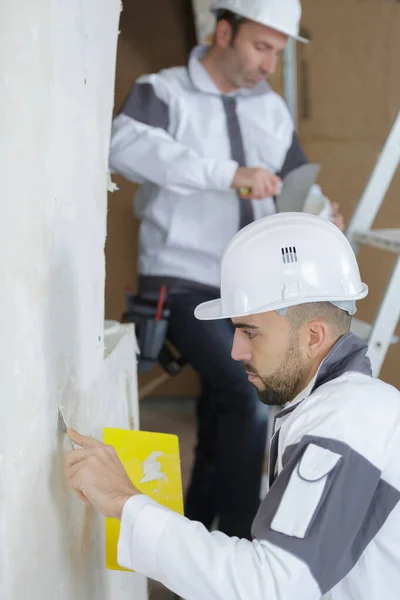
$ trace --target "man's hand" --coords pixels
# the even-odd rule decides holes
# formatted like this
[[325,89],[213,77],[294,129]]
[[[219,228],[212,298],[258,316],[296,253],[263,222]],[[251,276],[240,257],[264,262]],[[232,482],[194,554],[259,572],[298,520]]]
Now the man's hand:
[[273,196],[278,194],[281,180],[277,176],[262,168],[253,168],[239,167],[232,182],[231,187],[235,189],[239,189],[242,197],[246,199],[262,199]]
[[72,429],[68,429],[68,435],[73,442],[83,448],[69,452],[66,458],[66,472],[68,485],[82,501],[93,506],[106,517],[120,519],[124,505],[129,498],[140,493],[133,485],[129,479],[122,464],[119,459],[114,448],[90,437],[83,436]]
[[332,214],[330,219],[332,223],[336,225],[342,232],[345,230],[345,223],[343,215],[340,212],[340,208],[338,203],[332,203],[331,207],[332,211]]

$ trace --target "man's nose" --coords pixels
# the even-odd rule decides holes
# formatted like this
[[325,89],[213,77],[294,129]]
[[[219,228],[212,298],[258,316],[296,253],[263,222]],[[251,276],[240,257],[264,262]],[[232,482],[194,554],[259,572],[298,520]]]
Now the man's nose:
[[262,71],[267,75],[273,75],[275,72],[277,64],[277,54],[274,52],[268,52],[264,58],[262,62],[261,67]]
[[251,352],[249,346],[244,338],[243,333],[241,336],[236,330],[233,342],[231,354],[232,358],[236,361],[247,362],[251,362]]

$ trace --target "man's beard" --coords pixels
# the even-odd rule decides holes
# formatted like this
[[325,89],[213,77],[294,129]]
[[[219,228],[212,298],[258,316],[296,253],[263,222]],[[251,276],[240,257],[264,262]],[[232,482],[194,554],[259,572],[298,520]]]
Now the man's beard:
[[301,357],[297,341],[293,336],[281,366],[270,376],[264,377],[248,364],[244,364],[245,369],[248,373],[256,375],[262,381],[263,389],[257,389],[259,399],[265,404],[271,406],[277,405],[281,406],[293,400],[301,390],[301,385],[305,378],[306,368]]

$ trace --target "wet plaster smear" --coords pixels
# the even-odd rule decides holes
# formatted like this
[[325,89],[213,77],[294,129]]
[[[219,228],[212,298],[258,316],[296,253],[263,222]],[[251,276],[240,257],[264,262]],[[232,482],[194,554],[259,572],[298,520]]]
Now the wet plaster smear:
[[63,405],[68,423],[85,433],[101,437],[103,426],[126,427],[137,420],[137,404],[133,330],[123,325],[104,353],[104,301],[107,171],[107,160],[111,122],[120,0],[1,0],[0,9],[0,334],[0,600],[141,600],[147,597],[145,578],[135,573],[109,572],[105,569],[103,520],[69,493],[64,483],[64,447],[58,428],[57,405]]
[[167,476],[162,470],[162,465],[158,460],[164,453],[155,451],[151,453],[147,459],[143,461],[142,465],[143,475],[139,483],[143,483],[162,480],[168,480]]

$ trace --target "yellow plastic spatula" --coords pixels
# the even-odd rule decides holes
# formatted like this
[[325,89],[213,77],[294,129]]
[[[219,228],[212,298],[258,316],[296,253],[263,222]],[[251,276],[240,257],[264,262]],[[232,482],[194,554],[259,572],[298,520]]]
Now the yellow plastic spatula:
[[[105,428],[103,434],[103,442],[114,447],[133,484],[142,492],[164,506],[183,515],[183,498],[178,437],[174,435],[109,428]],[[117,547],[120,529],[119,520],[106,518],[106,568],[113,570],[125,570],[117,564]]]

